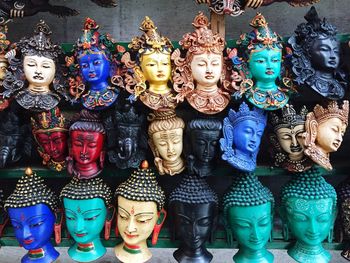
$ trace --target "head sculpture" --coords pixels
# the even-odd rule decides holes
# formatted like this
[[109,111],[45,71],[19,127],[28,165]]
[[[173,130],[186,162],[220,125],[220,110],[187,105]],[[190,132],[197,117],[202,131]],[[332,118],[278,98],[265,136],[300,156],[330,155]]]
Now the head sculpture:
[[111,223],[113,218],[114,210],[111,204],[112,198],[112,194],[111,190],[107,184],[105,184],[101,178],[81,179],[74,177],[62,190],[59,197],[62,199],[65,212],[67,228],[70,234],[76,242],[69,248],[68,253],[73,260],[80,262],[88,262],[96,260],[101,257],[106,253],[106,249],[101,242],[100,237],[100,233],[105,226],[105,231],[104,235],[105,239],[109,239]]
[[47,112],[38,113],[33,117],[31,118],[32,128],[32,132],[35,139],[38,145],[37,149],[40,155],[43,159],[43,164],[59,172],[66,167],[65,160],[68,154],[68,122],[65,118],[60,112],[59,108],[57,107]]
[[142,22],[140,28],[143,32],[142,36],[133,38],[128,46],[131,52],[126,52],[121,59],[128,71],[125,75],[125,85],[126,89],[131,95],[130,99],[135,100],[138,98],[148,107],[154,110],[159,110],[174,109],[177,105],[177,103],[174,92],[169,84],[171,77],[171,60],[170,58],[173,47],[169,39],[161,35],[157,32],[157,28],[152,20],[147,15]]
[[341,254],[345,259],[350,260],[350,247],[348,241],[350,237],[350,187],[349,180],[346,180],[344,184],[343,182],[338,189],[335,191],[337,191],[338,203],[338,207],[340,214],[340,219],[342,232],[345,236],[347,240],[342,242],[347,243],[343,250]]
[[234,69],[243,77],[243,81],[240,77],[236,80],[240,82],[238,90],[234,95],[240,97],[244,94],[247,100],[259,108],[267,110],[274,110],[282,108],[288,102],[291,91],[291,81],[286,75],[282,61],[284,49],[281,37],[270,29],[263,15],[258,12],[250,24],[255,29],[248,34],[242,34],[237,42],[239,52],[242,57],[239,57],[238,51],[234,49],[231,51],[229,56],[232,60]]
[[209,187],[204,178],[200,178],[195,175],[186,175],[180,183],[171,193],[169,199],[169,205],[171,208],[173,221],[174,223],[173,230],[181,240],[180,248],[175,251],[173,255],[178,262],[210,262],[213,256],[205,249],[205,243],[211,236],[215,230],[218,213],[218,198],[216,193]]
[[304,141],[305,147],[304,153],[313,161],[328,170],[332,170],[332,166],[330,162],[330,153],[338,150],[341,145],[348,123],[349,107],[349,101],[345,100],[340,108],[336,101],[329,101],[326,109],[318,104],[314,107],[313,111],[307,114],[305,125]]
[[114,118],[116,130],[116,136],[113,138],[108,138],[108,140],[112,140],[113,149],[108,152],[109,160],[110,162],[115,163],[117,167],[122,169],[131,168],[136,168],[140,166],[141,161],[145,159],[147,144],[147,137],[145,132],[143,128],[146,120],[145,115],[136,111],[135,107],[129,105],[129,107],[127,107],[123,110],[116,110],[115,113]]
[[232,90],[231,85],[230,76],[223,54],[225,43],[224,39],[219,34],[215,34],[208,28],[210,24],[208,18],[200,11],[192,23],[195,28],[195,32],[185,34],[179,42],[182,48],[186,53],[185,58],[181,57],[181,50],[175,50],[172,55],[172,60],[174,60],[175,67],[173,68],[174,90],[178,92],[177,99],[183,101],[185,97],[190,105],[200,112],[207,114],[214,114],[222,111],[228,104],[230,100]]
[[[8,30],[7,24],[10,20],[5,21],[4,19],[4,21],[0,21],[0,94],[3,92],[3,87],[2,83],[5,78],[8,66],[8,61],[6,57],[5,56],[8,51],[10,45],[10,41],[8,40],[6,35]],[[9,105],[9,100],[5,99],[4,99],[2,95],[0,95],[0,111],[1,111],[8,107]]]
[[84,23],[83,34],[77,41],[73,49],[73,56],[66,56],[66,66],[68,67],[69,83],[69,88],[70,94],[76,102],[80,100],[84,107],[89,110],[99,110],[107,108],[115,103],[119,94],[118,86],[122,85],[121,78],[118,74],[115,59],[111,52],[114,48],[116,41],[108,34],[101,34],[99,31],[99,26],[92,18],[86,18]]
[[315,8],[312,7],[305,16],[307,23],[303,23],[299,24],[294,34],[288,41],[293,50],[292,65],[292,70],[294,74],[294,80],[297,85],[311,89],[327,99],[338,100],[344,98],[345,90],[347,86],[344,73],[339,69],[340,53],[340,43],[337,39],[337,28],[328,22],[324,17],[323,21],[319,18]]
[[105,152],[103,148],[105,139],[105,130],[98,114],[84,109],[79,113],[79,119],[70,126],[69,131],[70,142],[69,151],[69,157],[67,157],[67,169],[70,174],[85,179],[95,177],[101,173],[104,166]]
[[[291,233],[296,239],[295,245],[288,250],[288,254],[298,262],[330,262],[331,254],[322,247],[322,242],[328,237],[328,241],[332,240],[333,226],[336,216],[337,200],[337,196],[334,188],[323,179],[318,168],[313,168],[297,175],[286,185],[282,189],[281,197],[282,201],[281,206],[281,216]],[[285,238],[288,239],[288,232],[285,232]]]
[[9,60],[9,65],[8,72],[3,82],[4,91],[1,95],[5,98],[10,98],[14,97],[20,106],[27,110],[36,111],[36,112],[47,111],[57,106],[62,97],[68,100],[66,92],[64,79],[62,77],[61,69],[58,62],[61,49],[59,45],[52,43],[50,36],[52,32],[47,24],[42,19],[36,26],[32,37],[23,38],[15,44],[15,48],[11,53]]
[[[59,253],[55,249],[51,243],[50,240],[56,226],[55,222],[56,220],[56,214],[58,207],[58,200],[54,193],[45,185],[44,180],[29,168],[27,168],[24,175],[19,180],[14,191],[5,202],[4,206],[8,213],[15,233],[16,238],[20,245],[24,247],[28,252],[21,260],[22,263],[35,262],[53,262],[59,257]],[[60,239],[60,237],[56,236],[56,241]]]
[[182,172],[185,168],[183,159],[181,156],[183,148],[183,131],[185,124],[181,118],[177,116],[174,110],[164,111],[165,112],[156,111],[148,117],[150,122],[148,129],[148,135],[149,137],[148,142],[155,158],[154,162],[158,170],[161,175],[165,174],[174,175]]
[[230,165],[239,170],[250,172],[256,169],[256,158],[258,153],[261,140],[267,121],[267,117],[263,110],[253,107],[252,111],[244,101],[239,107],[239,109],[236,113],[234,110],[230,109],[228,116],[224,118],[223,129],[223,133],[224,137],[220,139],[220,146],[223,153],[222,155],[222,159],[228,162]]
[[209,118],[205,119],[201,118],[202,119],[193,119],[187,124],[186,131],[186,141],[189,149],[188,152],[187,160],[189,172],[196,174],[201,177],[204,177],[212,175],[213,163],[215,159],[219,152],[219,140],[221,136],[222,130],[222,123],[219,119]]
[[228,233],[228,242],[232,244],[232,233],[239,244],[239,250],[233,257],[234,262],[273,262],[274,255],[266,250],[266,244],[271,237],[273,221],[274,198],[270,190],[262,185],[254,174],[245,174],[238,174],[228,192],[224,195],[223,200],[224,219]]
[[152,256],[147,246],[147,240],[153,231],[152,240],[154,246],[157,242],[160,231],[166,217],[166,213],[164,209],[165,197],[164,192],[158,184],[154,172],[148,168],[148,161],[143,161],[140,168],[132,172],[129,178],[117,187],[115,194],[117,198],[117,224],[116,231],[119,232],[123,240],[123,242],[115,247],[115,253],[117,258],[122,262],[129,262],[140,263],[148,261]]
[[273,147],[272,151],[275,165],[279,167],[282,167],[287,170],[293,172],[301,172],[311,167],[311,162],[304,154],[304,141],[303,134],[305,131],[305,126],[306,116],[308,112],[305,106],[302,107],[298,115],[292,104],[286,104],[286,106],[281,109],[281,114],[273,113],[270,114],[270,123],[272,127],[273,133],[270,134],[270,140]]

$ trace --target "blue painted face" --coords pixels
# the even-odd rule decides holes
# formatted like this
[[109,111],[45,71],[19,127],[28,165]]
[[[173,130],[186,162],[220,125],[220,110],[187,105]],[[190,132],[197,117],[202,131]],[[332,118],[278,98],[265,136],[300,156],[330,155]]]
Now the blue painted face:
[[49,242],[53,231],[55,219],[55,215],[47,205],[43,204],[39,204],[37,205],[20,208],[9,208],[8,213],[15,231],[16,237],[21,246],[28,250],[38,249],[43,247]]

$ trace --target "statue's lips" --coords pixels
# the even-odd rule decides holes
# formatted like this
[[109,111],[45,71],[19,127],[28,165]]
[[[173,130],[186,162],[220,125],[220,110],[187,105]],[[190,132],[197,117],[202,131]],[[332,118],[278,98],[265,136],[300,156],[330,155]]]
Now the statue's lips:
[[157,77],[160,78],[164,78],[166,76],[163,74],[157,74]]
[[36,75],[32,78],[38,80],[42,80],[45,78],[39,75]]
[[82,237],[86,236],[86,233],[76,233],[74,234],[78,237]]
[[256,239],[253,239],[249,240],[249,242],[255,245],[259,245],[264,241],[262,240]]
[[24,242],[24,244],[28,245],[32,243],[33,243],[34,239],[28,239],[30,240],[26,240],[22,241]]
[[135,235],[129,234],[125,232],[124,233],[127,237],[131,239],[134,238],[138,237],[138,235]]
[[96,77],[96,73],[89,73],[89,78],[95,78]]
[[205,79],[213,79],[214,77],[214,76],[210,74],[206,74],[208,75],[205,75]]
[[316,240],[319,239],[320,235],[321,234],[310,234],[306,233],[305,235],[308,239],[312,240]]
[[267,70],[265,73],[268,75],[273,75],[274,73],[275,72],[271,70]]

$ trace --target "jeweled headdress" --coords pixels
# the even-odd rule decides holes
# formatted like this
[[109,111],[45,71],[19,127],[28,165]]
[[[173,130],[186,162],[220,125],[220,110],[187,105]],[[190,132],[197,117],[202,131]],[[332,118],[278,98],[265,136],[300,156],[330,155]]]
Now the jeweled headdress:
[[306,116],[308,112],[305,106],[302,107],[299,114],[298,115],[293,106],[294,105],[286,104],[281,110],[281,116],[279,116],[275,113],[270,113],[271,118],[270,119],[271,124],[274,130],[275,131],[276,131],[281,128],[292,128],[298,125],[303,125],[305,124]]
[[266,125],[267,121],[267,115],[266,115],[264,110],[254,107],[251,111],[248,105],[244,102],[242,102],[237,112],[232,109],[229,110],[228,117],[227,117],[229,121],[233,127],[238,123],[244,120],[252,120],[257,122]]
[[57,210],[58,206],[58,200],[56,196],[53,191],[51,191],[44,182],[44,179],[37,175],[31,168],[27,168],[24,175],[20,178],[13,193],[9,196],[5,202],[4,207],[5,209],[12,208],[19,208],[37,205],[38,204],[44,204],[50,207],[53,212]]
[[10,45],[10,41],[8,40],[6,35],[8,31],[8,27],[7,26],[8,21],[9,20],[0,22],[0,61],[6,61],[7,63],[7,59],[4,56],[8,50],[8,49]]
[[103,199],[107,208],[111,204],[112,198],[112,192],[110,188],[102,179],[97,177],[89,179],[84,179],[82,180],[76,177],[73,178],[62,190],[60,194],[60,199],[66,198],[76,200],[84,200],[88,199],[99,198]]
[[338,118],[347,125],[348,125],[349,106],[349,102],[348,100],[344,100],[341,109],[336,101],[330,101],[327,106],[327,108],[325,108],[318,104],[314,107],[313,112],[311,112],[307,115],[307,119],[316,119],[317,123],[321,123],[331,118]]
[[68,131],[68,124],[65,118],[60,111],[58,107],[56,107],[47,112],[42,112],[37,114],[33,117],[31,117],[32,130],[33,134],[44,132],[63,131]]
[[138,114],[135,109],[134,107],[130,107],[130,109],[129,110],[124,112],[120,111],[116,111],[115,115],[115,119],[117,123],[118,126],[140,126],[144,123],[145,117],[143,114]]

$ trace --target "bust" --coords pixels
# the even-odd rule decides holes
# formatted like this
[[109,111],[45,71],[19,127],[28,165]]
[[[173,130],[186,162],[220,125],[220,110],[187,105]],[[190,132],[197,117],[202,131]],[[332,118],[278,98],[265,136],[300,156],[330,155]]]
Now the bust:
[[187,130],[186,139],[189,150],[187,158],[188,168],[189,172],[196,174],[201,177],[206,177],[212,175],[213,166],[213,162],[219,152],[219,140],[221,136],[222,124],[219,119],[211,118],[203,119],[205,118],[198,118],[196,119],[192,119],[187,125]]
[[[10,41],[8,40],[6,35],[8,31],[7,22],[8,24],[9,20],[4,21],[0,22],[0,93],[4,92],[3,91],[3,85],[2,83],[5,78],[8,66],[8,61],[6,57],[5,56],[8,51],[10,45]],[[0,112],[9,106],[9,100],[5,99],[4,99],[2,95],[0,95]]]
[[174,90],[179,94],[175,97],[180,101],[186,99],[191,106],[200,112],[207,114],[215,114],[222,111],[229,103],[232,91],[230,76],[228,69],[223,56],[225,41],[219,34],[215,34],[208,28],[210,24],[208,18],[200,11],[192,23],[195,28],[195,32],[185,34],[179,43],[186,55],[182,58],[180,49],[175,50],[172,55],[175,66],[173,70]]
[[37,149],[40,155],[43,159],[43,164],[48,167],[59,172],[66,167],[65,160],[68,154],[68,126],[65,118],[60,112],[59,108],[56,107],[47,112],[38,113],[31,118],[32,128],[32,132],[35,139],[38,145]]
[[228,238],[228,242],[232,245],[232,233],[239,245],[239,251],[233,256],[233,261],[237,263],[272,263],[274,258],[273,254],[266,250],[266,245],[272,234],[274,199],[270,190],[262,185],[255,174],[243,173],[236,175],[233,183],[229,190],[224,196],[223,200],[224,218]]
[[108,239],[109,235],[110,225],[113,218],[114,209],[111,205],[112,193],[109,187],[105,184],[101,178],[81,179],[74,177],[62,190],[60,196],[63,203],[65,213],[67,229],[70,234],[76,242],[68,250],[68,255],[74,260],[80,262],[88,262],[96,260],[100,258],[106,253],[106,249],[103,245],[100,239],[100,233],[105,226],[105,239]]
[[327,107],[323,107],[318,104],[314,107],[313,111],[307,114],[305,125],[305,133],[303,133],[305,149],[304,153],[313,161],[328,170],[332,170],[332,166],[330,162],[330,153],[338,150],[342,143],[344,134],[348,124],[349,105],[349,101],[345,100],[340,108],[336,101],[329,101]]
[[[248,34],[242,34],[237,42],[238,47],[238,51],[234,49],[229,53],[232,60],[234,70],[244,79],[238,78],[240,82],[238,89],[234,94],[235,97],[240,97],[244,95],[248,101],[257,107],[266,110],[274,110],[282,108],[288,102],[291,91],[291,80],[285,76],[282,60],[283,58],[283,43],[281,37],[270,29],[263,15],[258,12],[250,24],[255,29]],[[243,56],[240,58],[238,52]]]
[[160,175],[166,174],[173,175],[181,173],[185,168],[184,160],[181,156],[183,148],[183,130],[185,126],[184,121],[176,115],[175,110],[170,110],[168,111],[156,111],[148,117],[150,123],[148,129],[148,135],[149,137],[148,142],[155,158],[154,161]]
[[146,106],[154,110],[161,110],[174,109],[177,105],[175,94],[170,85],[171,73],[171,61],[170,57],[173,47],[169,39],[163,36],[159,35],[153,21],[147,16],[146,16],[141,24],[140,30],[143,31],[142,36],[133,38],[128,46],[131,52],[126,52],[121,59],[127,69],[124,80],[126,90],[131,93],[130,100],[134,101],[139,98]]
[[36,25],[33,37],[23,38],[15,45],[15,49],[10,53],[8,73],[3,81],[3,90],[2,95],[5,99],[14,97],[18,104],[27,110],[38,112],[47,111],[57,106],[62,97],[68,100],[64,81],[62,77],[62,73],[58,61],[61,50],[59,45],[52,43],[50,36],[52,32],[47,24],[42,20]]
[[261,140],[267,121],[267,117],[263,110],[253,107],[252,111],[245,102],[242,102],[237,112],[231,109],[230,110],[228,116],[224,118],[223,129],[223,133],[224,137],[220,139],[220,146],[223,153],[221,158],[226,161],[236,169],[249,172],[255,170],[256,166],[256,158],[258,153]]
[[179,237],[180,241],[180,246],[173,254],[173,255],[177,262],[188,263],[201,263],[210,262],[213,257],[211,253],[206,250],[205,243],[214,232],[216,225],[218,213],[218,198],[216,193],[209,187],[204,178],[200,178],[195,175],[186,175],[180,183],[171,193],[169,199],[169,206],[172,212],[172,216],[174,224],[173,231],[175,235]]
[[319,169],[314,167],[294,177],[289,183],[282,188],[281,198],[282,200],[281,215],[284,221],[291,233],[296,239],[296,243],[292,247],[288,249],[288,253],[292,258],[298,262],[316,262],[325,263],[330,261],[331,257],[330,253],[322,247],[322,243],[328,236],[328,240],[332,240],[333,226],[336,217],[337,197],[335,190],[330,184],[328,184],[320,174]]
[[[28,252],[21,260],[22,263],[28,263],[32,262],[41,263],[45,263],[54,262],[59,257],[59,253],[55,249],[50,240],[56,226],[56,211],[58,207],[58,200],[54,193],[45,185],[44,180],[37,175],[31,168],[27,168],[24,175],[19,180],[14,191],[5,202],[4,207],[8,213],[15,233],[16,238],[20,245],[24,247]],[[56,241],[60,238],[56,236]]]
[[69,155],[67,158],[67,167],[68,173],[79,178],[83,178],[86,179],[98,176],[101,173],[104,166],[105,153],[103,149],[105,138],[105,129],[97,113],[90,112],[84,109],[80,113],[77,121],[72,124],[69,129],[70,143]]
[[292,64],[292,70],[294,74],[294,82],[303,89],[307,88],[327,99],[338,100],[343,98],[347,84],[345,74],[339,69],[340,53],[340,43],[337,39],[337,30],[335,26],[331,24],[325,19],[321,20],[318,16],[315,8],[313,6],[305,16],[307,23],[303,23],[299,24],[294,34],[288,41],[291,46],[293,51]]
[[311,162],[304,154],[304,141],[303,134],[305,131],[305,124],[306,116],[308,112],[305,106],[302,107],[298,115],[292,104],[286,104],[286,106],[281,109],[281,114],[273,113],[270,114],[270,121],[273,131],[269,136],[273,147],[273,156],[275,165],[283,168],[291,172],[301,172],[311,167]]
[[340,215],[341,229],[342,233],[345,237],[345,240],[343,240],[343,243],[346,243],[342,252],[341,253],[342,256],[349,261],[350,261],[350,248],[349,244],[350,230],[350,189],[349,180],[346,180],[345,182],[341,184],[339,188],[335,191],[337,191],[338,200],[338,207]]
[[155,175],[151,169],[149,169],[147,161],[143,161],[138,169],[132,172],[131,176],[124,182],[117,187],[115,194],[117,198],[117,229],[124,241],[115,247],[115,254],[119,261],[124,262],[142,263],[147,261],[153,256],[147,246],[147,239],[152,233],[152,244],[156,245],[160,231],[166,217],[166,213],[164,209],[165,195],[163,191],[156,181]]
[[114,49],[115,41],[109,34],[102,34],[98,31],[100,26],[91,18],[86,18],[84,23],[83,34],[77,41],[73,49],[73,56],[66,56],[66,65],[68,69],[69,77],[69,88],[70,94],[75,101],[80,101],[85,108],[89,110],[100,110],[108,108],[115,103],[119,94],[118,85],[120,85],[119,81],[121,77],[117,73],[117,66],[110,50]]

